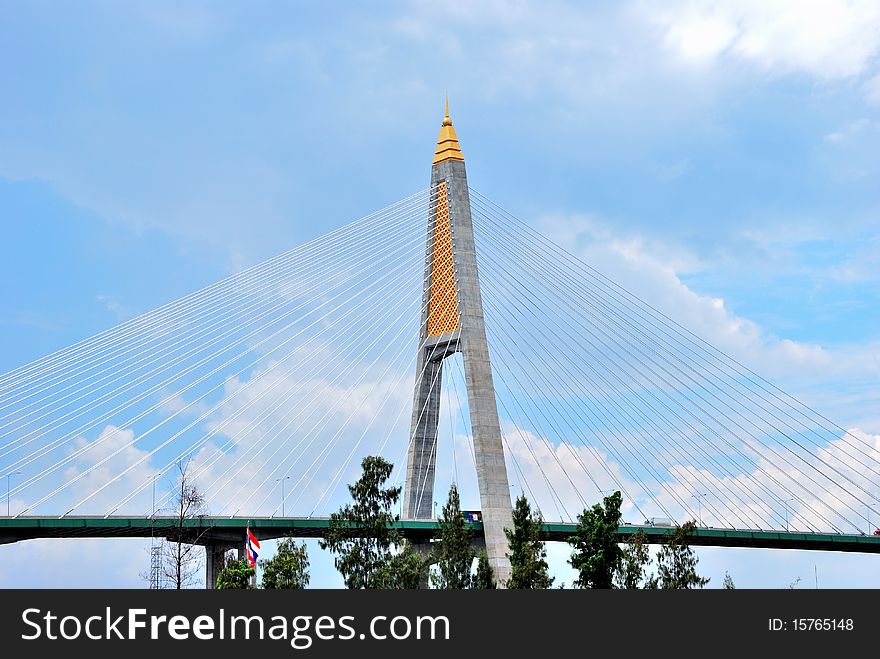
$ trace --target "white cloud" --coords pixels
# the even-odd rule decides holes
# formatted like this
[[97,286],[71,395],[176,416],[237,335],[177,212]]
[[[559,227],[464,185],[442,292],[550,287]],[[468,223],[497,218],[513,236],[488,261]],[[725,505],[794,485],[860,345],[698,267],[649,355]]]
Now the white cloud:
[[625,475],[620,467],[604,450],[588,445],[574,445],[566,442],[554,443],[533,432],[519,427],[509,420],[505,420],[502,431],[506,441],[509,480],[517,484],[548,520],[562,519],[573,520],[586,506],[601,500],[603,492],[623,488],[625,492],[622,512],[625,520],[638,522],[640,515],[634,503],[644,503],[646,496],[645,488]]
[[[132,112],[111,95],[100,104],[71,108],[69,122],[54,121],[34,102],[33,116],[55,130],[41,144],[10,133],[0,171],[12,179],[43,179],[79,205],[138,228],[156,228],[240,255],[246,262],[308,232],[296,220],[309,224],[318,212],[335,217],[352,209],[332,198],[315,202],[309,193],[347,175],[337,163],[352,162],[378,145],[423,131],[427,99],[445,85],[471,106],[529,98],[539,101],[544,121],[563,126],[567,140],[602,123],[642,146],[656,140],[666,126],[689,129],[713,114],[718,90],[731,82],[721,75],[690,77],[668,67],[669,52],[706,65],[728,56],[771,70],[840,78],[867,73],[877,45],[877,13],[869,3],[798,3],[793,11],[782,2],[630,4],[612,10],[553,2],[454,3],[444,11],[449,20],[438,23],[432,3],[417,2],[389,15],[371,11],[370,21],[338,37],[358,46],[339,48],[319,30],[309,35],[282,33],[274,39],[252,39],[226,29],[235,23],[227,11],[198,8],[173,17],[162,11],[146,11],[146,22],[120,25],[118,32],[152,30],[160,42],[171,35],[171,51],[188,38],[218,49],[233,43],[238,63],[216,79],[195,60],[172,72],[168,84],[175,89],[188,89],[186,80],[203,80],[199,93],[169,102],[147,85],[145,93],[158,104],[154,113]],[[256,106],[231,104],[228,113],[214,115],[202,99],[223,103],[230,87],[251,89],[247,97],[264,99]],[[151,81],[139,58],[123,58],[105,75]],[[334,141],[339,126],[363,121],[366,112],[373,129],[357,139]],[[289,160],[292,153],[334,154],[332,166],[302,167],[310,158]],[[442,60],[455,72],[446,83],[426,73],[425,63]],[[368,180],[350,176],[354,198],[371,190]],[[100,126],[101,139],[83,139],[83,127]],[[73,64],[79,75],[88,76],[90,59]],[[100,58],[108,45],[98,38],[93,56]],[[665,173],[673,177],[682,169],[674,161]],[[389,192],[386,186],[369,204]],[[317,177],[326,168],[332,175]]]
[[116,319],[120,323],[139,315],[137,311],[126,306],[109,296],[100,293],[96,295],[97,301],[102,303],[110,313],[114,315]]
[[841,263],[831,269],[830,273],[833,278],[839,281],[848,283],[871,282],[880,280],[880,236],[876,236],[864,242],[856,252]]
[[877,74],[865,82],[864,89],[865,96],[870,104],[880,107],[880,74]]
[[[160,510],[167,506],[176,472],[173,467],[180,457],[193,457],[190,474],[208,498],[208,512],[215,514],[235,512],[248,500],[247,513],[269,514],[281,503],[277,478],[287,475],[287,513],[308,514],[323,495],[322,510],[334,509],[365,454],[375,453],[385,441],[391,454],[406,440],[410,415],[400,412],[411,404],[413,367],[403,366],[415,359],[414,335],[402,344],[409,349],[390,360],[375,361],[370,354],[357,359],[347,352],[316,348],[309,356],[299,354],[283,369],[270,370],[277,362],[264,363],[247,377],[229,378],[223,385],[223,403],[208,417],[156,454],[151,453],[158,442],[141,438],[134,429],[108,425],[94,437],[79,436],[64,449],[62,461],[68,464],[11,499],[11,512],[20,512],[57,486],[65,487],[30,513],[48,511],[62,513],[87,498],[74,514],[141,514],[150,509],[150,486],[155,475],[162,474],[157,484],[157,505]],[[171,438],[194,420],[191,413],[165,426],[161,439]],[[190,403],[181,396],[160,411],[162,418],[170,418]],[[208,412],[210,406],[200,403],[199,413]]]
[[804,73],[823,79],[840,79],[863,74],[880,48],[880,5],[872,1],[823,0],[742,0],[738,2],[720,2],[712,0],[687,0],[680,2],[646,6],[646,12],[665,32],[665,44],[684,61],[704,65],[724,56],[751,63],[772,74]]
[[699,64],[710,62],[727,49],[736,37],[738,31],[736,25],[722,17],[702,14],[691,10],[670,20],[665,37],[666,46],[677,52],[684,60]]
[[877,124],[866,118],[863,118],[852,122],[842,129],[829,133],[824,136],[824,141],[831,143],[840,143],[849,141],[857,138],[863,131],[877,130]]
[[[204,431],[212,435],[195,450],[193,469],[208,496],[210,512],[232,514],[245,505],[249,513],[270,514],[280,505],[281,494],[277,479],[288,475],[286,513],[309,514],[320,498],[323,509],[336,501],[365,454],[373,453],[385,438],[391,436],[390,451],[405,437],[410,415],[398,412],[412,403],[412,368],[400,369],[404,360],[360,360],[326,346],[314,346],[310,354],[298,354],[283,368],[272,370],[278,363],[269,361],[247,377],[230,378],[224,383],[224,403],[205,421]],[[415,358],[415,347],[405,357]],[[358,444],[359,450],[349,456],[352,448]]]
[[[707,471],[684,465],[677,465],[669,471],[676,481],[673,488],[677,496],[685,500],[696,487],[708,492],[718,512],[703,509],[703,520],[706,525],[721,526],[730,525],[734,515],[765,520],[766,528],[780,528],[786,518],[790,529],[829,531],[834,526],[845,532],[867,531],[867,504],[876,509],[880,490],[880,484],[868,468],[880,469],[880,435],[872,435],[858,429],[850,429],[849,435],[833,440],[826,445],[813,447],[808,451],[795,448],[800,458],[794,458],[781,449],[775,457],[768,451],[758,459],[754,471],[737,475],[735,479],[718,477]],[[670,507],[677,506],[671,494],[663,492],[657,497]],[[745,501],[737,500],[735,492],[746,493]],[[693,508],[685,513],[693,518]],[[760,489],[754,481],[760,481]]]
[[[641,469],[638,465],[625,467],[597,448],[573,445],[565,441],[554,445],[537,433],[524,430],[508,422],[503,430],[509,449],[508,470],[511,475],[522,472],[528,485],[526,493],[548,520],[571,519],[587,505],[600,501],[604,491],[618,489],[625,490],[622,512],[624,520],[639,523],[645,517],[670,515],[679,522],[694,518],[707,526],[746,528],[781,529],[788,523],[790,529],[830,531],[834,526],[846,532],[867,531],[866,503],[877,509],[880,485],[865,465],[880,471],[880,437],[857,429],[828,443],[800,448],[789,445],[799,455],[797,459],[783,449],[762,447],[760,452],[749,450],[753,461],[748,469],[728,468],[729,473],[721,475],[711,464],[669,463],[661,470],[659,483],[639,472],[641,484],[624,475],[625,469]],[[585,472],[590,472],[598,482],[598,489]]]
[[[83,514],[105,512],[130,491],[150,483],[155,473],[147,459],[147,451],[130,444],[136,435],[133,430],[107,425],[94,441],[80,435],[68,450],[69,454],[77,453],[76,458],[56,479],[64,483],[78,478],[63,495],[77,500],[90,497],[76,512]],[[117,480],[116,476],[130,468],[125,475]],[[46,505],[57,506],[56,502],[49,501]],[[101,489],[96,496],[91,495]]]
[[766,377],[810,377],[814,380],[839,376],[880,374],[880,351],[875,343],[832,347],[767,335],[758,324],[731,311],[723,298],[697,293],[682,281],[680,274],[699,271],[706,266],[700,258],[677,246],[636,236],[622,237],[597,220],[580,216],[568,217],[546,216],[539,224],[541,231],[582,258],[588,264],[718,348],[757,370]]

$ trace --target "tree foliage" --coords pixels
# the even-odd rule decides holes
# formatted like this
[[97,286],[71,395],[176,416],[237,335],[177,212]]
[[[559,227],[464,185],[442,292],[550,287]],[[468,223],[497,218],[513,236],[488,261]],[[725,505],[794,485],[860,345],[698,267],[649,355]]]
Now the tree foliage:
[[658,571],[656,577],[652,577],[647,587],[666,589],[684,589],[701,588],[708,583],[710,579],[698,576],[696,569],[699,559],[689,545],[689,539],[696,526],[693,521],[689,521],[676,529],[666,544],[662,546],[657,555],[657,565]]
[[509,547],[508,557],[511,564],[511,576],[506,585],[511,589],[545,589],[551,587],[554,579],[549,574],[545,544],[539,537],[543,526],[543,520],[539,511],[532,512],[529,502],[524,495],[520,495],[517,499],[513,512],[513,529],[505,529]]
[[422,578],[427,567],[427,561],[417,552],[413,548],[411,544],[405,543],[401,551],[390,556],[388,560],[376,570],[374,588],[391,589],[406,589],[410,590],[417,589],[421,586]]
[[578,522],[575,534],[567,540],[574,548],[569,562],[579,575],[575,582],[575,587],[584,588],[609,589],[613,587],[614,576],[620,569],[622,553],[619,543],[618,533],[621,514],[620,509],[622,501],[621,493],[617,491],[604,499],[602,504],[597,503],[592,508],[586,509],[578,516]]
[[403,544],[401,531],[393,526],[400,518],[391,512],[400,495],[401,487],[384,487],[394,466],[379,456],[366,456],[362,462],[362,476],[353,484],[348,486],[353,501],[331,515],[327,537],[320,542],[320,546],[336,554],[335,565],[343,576],[346,587],[355,589],[411,587],[413,570],[423,570],[423,560],[410,548],[397,553],[393,551]]
[[241,560],[233,559],[228,561],[223,569],[219,572],[216,583],[216,589],[248,589],[252,588],[251,583],[252,578],[255,573],[254,568],[250,567],[246,560]]
[[260,565],[262,572],[261,584],[263,589],[305,589],[310,581],[308,555],[305,543],[297,544],[292,538],[288,537],[279,542],[273,558],[261,560]]
[[637,533],[633,534],[622,550],[620,565],[614,580],[615,587],[622,589],[636,589],[644,587],[652,578],[647,572],[646,567],[650,561],[648,539],[644,531],[640,529]]
[[476,589],[495,589],[496,585],[492,568],[489,562],[487,552],[481,551],[478,556],[477,567],[472,579],[471,588]]
[[450,489],[447,501],[443,508],[439,521],[440,533],[439,543],[434,553],[436,564],[436,571],[430,575],[433,586],[440,589],[465,589],[471,585],[471,568],[475,554],[472,544],[473,532],[461,512],[460,499],[456,486],[453,484]]
[[722,586],[723,589],[735,589],[736,587],[731,577],[726,570]]

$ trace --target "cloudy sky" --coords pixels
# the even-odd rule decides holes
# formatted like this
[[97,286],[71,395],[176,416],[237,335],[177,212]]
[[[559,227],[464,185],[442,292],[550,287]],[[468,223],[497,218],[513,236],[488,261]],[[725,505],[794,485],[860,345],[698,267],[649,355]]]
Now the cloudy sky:
[[[870,436],[880,435],[880,193],[880,7],[874,2],[640,2],[604,3],[508,2],[345,4],[330,12],[324,3],[43,3],[0,1],[0,216],[5,233],[0,304],[0,370],[6,371],[247,267],[426,187],[445,92],[466,157],[470,184],[614,279],[839,423]],[[75,584],[90,568],[103,585],[136,585],[147,560],[143,544],[117,540],[106,544],[37,543],[0,549],[0,584]],[[738,585],[784,587],[798,577],[811,584],[816,565],[821,586],[880,586],[875,557],[703,549],[701,565],[717,585],[728,569]],[[316,585],[338,584],[327,565],[316,567]],[[565,548],[553,548],[562,579]]]

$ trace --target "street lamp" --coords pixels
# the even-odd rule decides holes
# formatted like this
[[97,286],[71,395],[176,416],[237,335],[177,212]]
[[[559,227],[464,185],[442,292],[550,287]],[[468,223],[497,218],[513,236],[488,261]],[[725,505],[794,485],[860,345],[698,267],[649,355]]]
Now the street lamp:
[[10,515],[10,478],[15,475],[19,475],[21,474],[20,470],[15,472],[11,472],[6,474],[7,486],[7,517],[11,516]]
[[789,509],[788,502],[797,500],[794,498],[789,498],[783,502],[785,509],[786,531],[787,533],[789,530]]
[[152,494],[151,517],[151,537],[154,537],[154,532],[156,513],[156,479],[162,475],[162,471],[154,474],[151,478],[152,484]]
[[698,518],[699,526],[702,527],[703,525],[702,520],[701,509],[701,505],[702,497],[708,496],[708,493],[698,493],[690,496],[692,498],[696,498],[698,503]]
[[162,472],[158,472],[151,477],[152,485],[152,502],[151,515],[155,520],[156,512],[156,479],[162,475]]
[[284,493],[285,487],[284,482],[290,478],[290,476],[284,476],[286,477],[276,479],[276,482],[281,482],[282,496],[282,517],[285,517],[285,491]]

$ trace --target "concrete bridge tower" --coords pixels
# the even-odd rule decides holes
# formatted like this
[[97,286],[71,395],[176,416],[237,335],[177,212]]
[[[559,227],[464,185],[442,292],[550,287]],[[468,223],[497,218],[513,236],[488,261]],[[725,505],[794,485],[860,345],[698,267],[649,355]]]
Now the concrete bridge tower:
[[497,581],[502,587],[510,575],[510,565],[506,555],[508,547],[504,529],[512,526],[512,511],[505,459],[486,335],[464,158],[449,113],[447,99],[446,114],[442,123],[433,160],[431,182],[433,199],[429,221],[424,280],[424,305],[418,355],[406,480],[404,490],[404,518],[427,519],[432,518],[432,509],[443,360],[456,352],[462,352],[487,553]]

